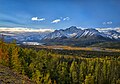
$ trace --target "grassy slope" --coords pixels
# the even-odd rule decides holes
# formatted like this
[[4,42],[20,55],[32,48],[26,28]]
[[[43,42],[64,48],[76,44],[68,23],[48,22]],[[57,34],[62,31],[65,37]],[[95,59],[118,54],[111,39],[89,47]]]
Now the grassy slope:
[[13,71],[7,67],[4,66],[0,64],[0,84],[36,84],[33,82],[28,78],[19,74],[14,71]]

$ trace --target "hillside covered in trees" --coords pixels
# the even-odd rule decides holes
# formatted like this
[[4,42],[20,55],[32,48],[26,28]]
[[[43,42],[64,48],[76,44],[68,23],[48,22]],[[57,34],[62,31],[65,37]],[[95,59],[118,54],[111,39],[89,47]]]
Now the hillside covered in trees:
[[59,54],[53,53],[47,50],[38,50],[38,51],[31,49],[26,48],[22,48],[18,46],[13,42],[8,44],[2,41],[0,41],[0,64],[1,64],[10,68],[10,69],[15,71],[19,73],[20,74],[25,75],[38,84],[120,84],[120,56],[111,56],[97,57],[97,56],[93,58],[91,57],[88,58],[80,56],[67,56],[63,54]]

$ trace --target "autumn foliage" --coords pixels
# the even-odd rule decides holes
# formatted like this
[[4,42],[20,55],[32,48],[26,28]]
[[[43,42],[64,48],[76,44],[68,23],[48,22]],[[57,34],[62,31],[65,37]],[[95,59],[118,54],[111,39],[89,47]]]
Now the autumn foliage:
[[46,50],[42,50],[36,51],[36,50],[18,47],[15,43],[9,43],[9,44],[2,41],[0,43],[0,63],[16,71],[21,74],[28,76],[30,79],[34,81],[38,84],[120,84],[120,56],[114,57],[110,57],[108,56],[100,58],[97,57],[91,58],[77,57],[77,58],[73,56],[74,57],[66,57],[63,55],[52,53]]

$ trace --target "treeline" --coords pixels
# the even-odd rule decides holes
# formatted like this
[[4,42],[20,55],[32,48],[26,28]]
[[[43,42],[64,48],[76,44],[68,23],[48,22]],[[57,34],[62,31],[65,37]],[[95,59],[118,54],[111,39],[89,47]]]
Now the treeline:
[[120,84],[120,56],[118,57],[114,57],[94,58],[90,58],[74,57],[61,55],[50,53],[49,51],[45,50],[41,50],[37,51],[30,49],[24,48],[24,49],[17,46],[16,45],[14,42],[9,44],[5,43],[2,41],[0,41],[0,63],[11,68],[11,69],[15,70],[20,73],[24,75],[27,75],[30,79],[34,81],[38,84]]
[[[112,41],[114,42],[107,42],[99,43],[91,45],[91,47],[98,47],[107,48],[116,49],[120,49],[120,41],[114,41],[116,42]],[[112,46],[111,47],[111,45],[112,45]]]
[[119,57],[120,56],[120,52],[114,52],[100,51],[91,51],[87,50],[89,51],[85,50],[66,50],[52,49],[45,49],[53,53],[55,53],[63,55],[68,55],[77,56],[89,58],[93,58],[94,56],[94,58],[99,57],[104,57],[108,56],[111,57],[109,56],[114,57]]

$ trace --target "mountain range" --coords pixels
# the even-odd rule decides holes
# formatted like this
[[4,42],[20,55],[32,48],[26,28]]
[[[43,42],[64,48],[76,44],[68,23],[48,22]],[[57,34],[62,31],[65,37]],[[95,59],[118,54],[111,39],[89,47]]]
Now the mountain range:
[[49,45],[54,44],[66,45],[81,46],[88,45],[96,43],[104,42],[109,41],[120,41],[120,32],[119,32],[116,30],[98,31],[100,30],[90,28],[88,29],[82,29],[76,27],[76,26],[72,26],[68,28],[63,30],[64,29],[56,30],[53,32],[47,35],[43,38],[42,39],[43,42],[46,42],[46,44],[51,44]]
[[12,41],[14,38],[18,43],[27,42],[41,42],[46,44],[47,45],[55,45],[57,44],[64,45],[81,46],[88,45],[96,43],[111,41],[120,41],[120,31],[118,30],[120,30],[118,27],[115,31],[115,29],[105,29],[107,30],[103,29],[104,30],[97,28],[99,29],[92,28],[84,29],[78,28],[75,26],[71,26],[71,27],[64,29],[57,30],[53,31],[41,32],[18,32],[20,33],[16,32],[0,31],[0,36],[4,35],[4,40],[8,42]]

